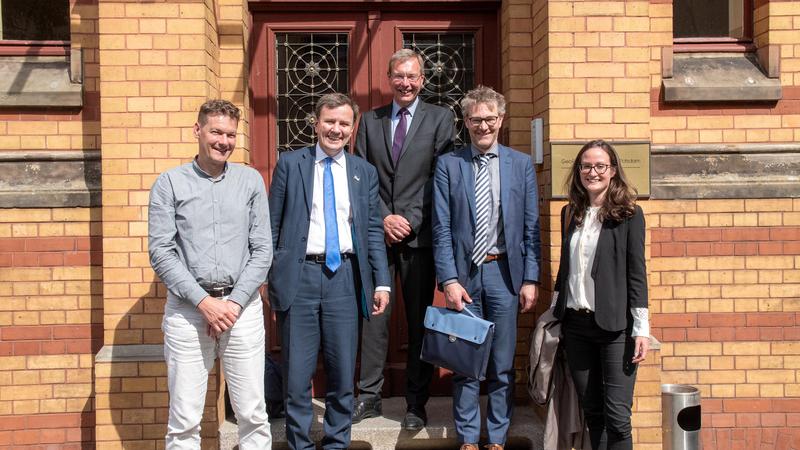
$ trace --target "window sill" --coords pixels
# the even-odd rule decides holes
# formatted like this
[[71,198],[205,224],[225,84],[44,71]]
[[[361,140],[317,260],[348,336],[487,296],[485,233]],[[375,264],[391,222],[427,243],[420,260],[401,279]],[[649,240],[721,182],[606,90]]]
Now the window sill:
[[761,69],[755,55],[751,53],[738,54],[730,53],[685,53],[673,55],[671,77],[663,77],[664,102],[711,102],[726,101],[731,102],[754,101],[776,101],[781,99],[782,94],[780,80],[776,78],[768,78]]
[[0,208],[39,208],[88,207],[100,205],[101,170],[100,163],[100,152],[96,150],[80,151],[61,151],[32,150],[28,151],[0,151]]
[[72,51],[72,56],[0,56],[0,107],[83,107],[83,88],[81,56],[80,50]]

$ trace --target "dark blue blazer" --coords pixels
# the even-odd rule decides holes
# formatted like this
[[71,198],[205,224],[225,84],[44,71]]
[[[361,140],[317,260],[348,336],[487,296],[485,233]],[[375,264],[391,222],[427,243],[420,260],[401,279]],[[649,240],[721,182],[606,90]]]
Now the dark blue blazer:
[[[313,194],[314,178],[315,147],[307,147],[302,149],[281,154],[273,174],[269,195],[271,226],[274,253],[272,266],[268,276],[270,304],[275,311],[285,311],[292,305],[297,293],[300,276],[306,253]],[[383,224],[379,202],[377,173],[374,167],[364,160],[345,152],[349,195],[352,212],[352,225],[354,250],[356,254],[358,270],[357,291],[361,293],[361,311],[368,319],[375,286],[391,286],[384,240]]]
[[[439,157],[434,176],[433,242],[436,271],[439,283],[455,278],[464,286],[471,270],[471,257],[474,244],[475,212],[475,187],[471,148],[467,146]],[[512,285],[515,292],[519,292],[523,281],[539,282],[541,256],[537,181],[530,156],[499,145],[498,152],[500,180],[500,201],[502,213],[502,222]]]

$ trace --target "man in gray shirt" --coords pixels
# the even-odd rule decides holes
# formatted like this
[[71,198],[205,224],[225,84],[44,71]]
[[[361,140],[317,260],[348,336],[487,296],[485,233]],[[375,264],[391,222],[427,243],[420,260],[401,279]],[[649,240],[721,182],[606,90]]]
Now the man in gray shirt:
[[170,397],[166,449],[200,449],[200,424],[205,403],[208,374],[217,355],[221,360],[233,406],[239,425],[239,449],[271,449],[271,437],[264,397],[265,334],[261,299],[257,290],[265,281],[272,257],[272,249],[268,202],[263,181],[256,169],[227,162],[235,147],[240,110],[228,101],[210,100],[202,105],[193,129],[199,149],[193,161],[161,174],[152,187],[149,208],[149,250],[151,265],[168,290],[162,327]]

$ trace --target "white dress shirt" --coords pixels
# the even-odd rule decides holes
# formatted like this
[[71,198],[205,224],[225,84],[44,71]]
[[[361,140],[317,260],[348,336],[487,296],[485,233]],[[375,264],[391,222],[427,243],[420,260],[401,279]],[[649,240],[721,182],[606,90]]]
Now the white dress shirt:
[[[336,204],[336,216],[337,220],[339,248],[341,253],[353,253],[352,234],[351,230],[352,218],[347,177],[346,159],[343,150],[336,155],[332,157],[331,169],[333,177],[334,192]],[[325,160],[328,156],[317,144],[315,156],[313,196],[306,255],[318,255],[326,253],[325,243],[326,237],[324,211],[324,180]]]
[[[569,275],[567,281],[567,307],[576,310],[587,309],[595,312],[595,284],[591,274],[592,267],[595,257],[597,244],[602,227],[602,223],[597,219],[599,207],[588,207],[582,226],[577,227],[571,238],[569,248],[570,254]],[[649,336],[649,321],[647,308],[632,308],[630,310],[634,320],[632,336]]]
[[[349,189],[347,175],[346,158],[343,149],[332,158],[331,169],[333,180],[340,253],[355,253],[352,239],[352,211],[349,198]],[[316,147],[314,169],[314,181],[310,222],[306,253],[308,255],[318,255],[325,254],[324,186],[324,178],[325,160],[328,156],[317,143]],[[390,292],[390,286],[375,286],[375,292],[383,291]]]

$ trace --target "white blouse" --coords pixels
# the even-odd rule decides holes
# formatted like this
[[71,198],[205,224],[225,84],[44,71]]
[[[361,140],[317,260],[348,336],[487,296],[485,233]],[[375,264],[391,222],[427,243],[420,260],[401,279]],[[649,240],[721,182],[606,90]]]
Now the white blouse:
[[[578,310],[582,309],[595,310],[595,283],[591,275],[592,265],[594,261],[598,240],[603,223],[597,219],[599,207],[588,207],[582,226],[577,227],[571,238],[569,248],[570,254],[569,275],[567,281],[567,308]],[[630,311],[634,321],[632,331],[632,336],[649,336],[649,326],[648,309],[631,307]],[[554,305],[556,296],[550,305]]]

